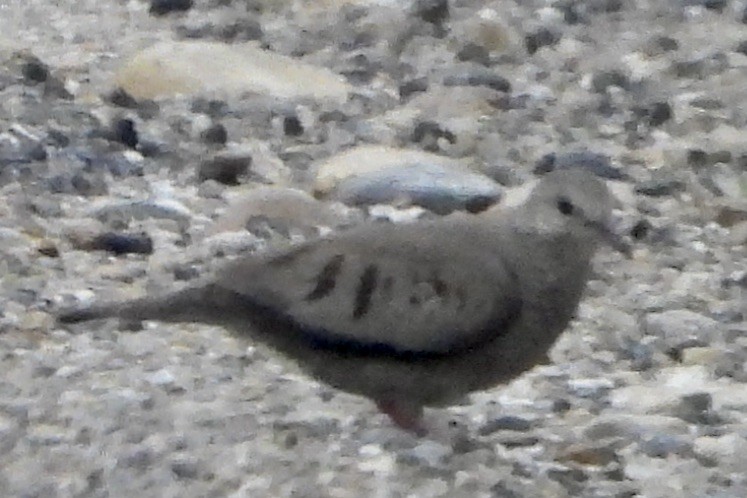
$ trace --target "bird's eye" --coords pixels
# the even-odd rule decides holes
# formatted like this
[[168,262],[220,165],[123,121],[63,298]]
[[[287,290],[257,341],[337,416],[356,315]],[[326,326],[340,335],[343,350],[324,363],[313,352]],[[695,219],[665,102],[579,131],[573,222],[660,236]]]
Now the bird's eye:
[[574,205],[568,199],[564,197],[560,197],[557,201],[557,207],[559,212],[564,215],[571,215],[574,211]]

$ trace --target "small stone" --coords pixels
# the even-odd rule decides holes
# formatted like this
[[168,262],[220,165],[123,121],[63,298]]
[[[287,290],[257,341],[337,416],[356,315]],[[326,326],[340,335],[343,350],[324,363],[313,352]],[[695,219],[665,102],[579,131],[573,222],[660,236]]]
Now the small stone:
[[700,392],[681,397],[678,405],[673,409],[673,414],[684,421],[695,424],[707,424],[713,422],[713,415],[711,411],[712,405],[712,399],[710,393]]
[[304,133],[304,129],[298,117],[294,116],[289,116],[284,118],[283,123],[283,128],[285,136],[291,136],[296,137],[301,135]]
[[220,123],[214,123],[211,125],[201,133],[201,137],[204,142],[211,145],[225,145],[228,139],[227,131],[224,125]]
[[34,84],[42,83],[48,80],[50,76],[49,68],[37,57],[31,54],[25,54],[24,58],[25,60],[21,68],[23,76],[26,82]]
[[121,88],[117,88],[108,95],[106,99],[111,103],[119,107],[125,108],[134,109],[138,107],[138,101]]
[[706,9],[715,11],[721,13],[727,5],[727,0],[703,0],[703,5]]
[[175,476],[180,479],[194,479],[198,477],[199,473],[199,465],[197,461],[185,458],[180,458],[172,462],[171,469]]
[[479,431],[481,435],[488,435],[495,432],[507,430],[521,432],[529,431],[532,427],[532,422],[522,417],[510,416],[504,416],[489,421],[481,427]]
[[490,63],[490,52],[484,47],[474,43],[466,43],[457,53],[457,59],[464,62],[474,62],[487,67]]
[[149,13],[153,15],[160,16],[173,12],[183,12],[192,8],[193,4],[193,0],[150,0],[150,6]]
[[742,223],[747,222],[747,203],[744,202],[724,200],[717,208],[717,212],[714,221],[720,225],[729,228]]
[[339,183],[332,197],[347,204],[355,206],[392,203],[405,203],[422,207],[438,214],[446,214],[456,210],[466,210],[476,212],[500,201],[502,190],[498,185],[484,175],[461,169],[449,169],[439,165],[426,163],[408,165],[349,177]]
[[211,179],[226,185],[239,185],[239,177],[247,173],[252,162],[252,156],[241,154],[218,154],[200,164],[198,172],[198,177],[200,181]]
[[420,93],[425,92],[428,88],[428,80],[424,78],[415,79],[406,81],[399,86],[399,92],[400,98],[405,99],[416,93]]
[[146,234],[124,234],[112,232],[108,232],[92,238],[88,245],[79,246],[80,249],[93,250],[102,250],[111,252],[118,255],[131,253],[140,254],[153,254],[153,240]]
[[92,215],[100,221],[111,224],[116,223],[128,224],[131,219],[135,219],[139,220],[152,218],[173,220],[182,227],[188,226],[191,219],[191,213],[188,208],[182,204],[171,199],[162,199],[158,200],[136,201],[129,201],[105,205],[92,211]]
[[685,190],[685,186],[683,182],[673,179],[651,179],[651,180],[639,182],[634,189],[636,193],[652,197],[660,197],[673,195],[675,193]]
[[527,52],[531,55],[537,52],[542,47],[555,45],[560,39],[560,35],[546,28],[541,28],[533,33],[526,35],[525,40],[525,45]]
[[598,93],[603,93],[607,91],[608,87],[613,86],[619,87],[623,89],[628,89],[630,85],[630,82],[627,76],[618,70],[611,70],[609,71],[602,71],[595,74],[592,79],[592,89]]
[[652,229],[653,227],[649,221],[645,219],[638,221],[630,230],[630,235],[633,239],[637,240],[641,240],[645,239]]
[[418,123],[415,127],[411,138],[413,142],[421,144],[424,150],[431,152],[437,152],[440,148],[437,142],[442,138],[452,144],[456,142],[456,136],[448,130],[443,128],[437,123],[430,121],[424,121]]
[[178,281],[187,281],[195,279],[200,276],[200,271],[196,266],[192,265],[180,264],[173,269],[174,279]]
[[634,109],[639,118],[645,120],[648,125],[653,127],[657,127],[672,119],[673,115],[672,109],[669,103],[665,102],[656,102],[646,106],[640,107]]
[[557,459],[562,462],[574,462],[582,465],[601,466],[605,466],[614,462],[619,462],[619,458],[616,450],[612,447],[611,442],[602,442],[598,443],[580,444],[571,446],[562,452]]
[[138,144],[138,134],[135,128],[134,122],[130,119],[118,119],[113,123],[111,133],[112,131],[112,138],[116,141],[134,149]]
[[47,257],[56,258],[60,256],[59,250],[56,244],[52,240],[44,239],[37,247],[37,251],[41,254]]
[[649,313],[642,319],[642,327],[645,334],[661,338],[666,347],[680,350],[684,348],[699,345],[703,346],[707,344],[709,338],[719,330],[719,324],[714,320],[701,314],[685,309],[677,309],[660,312]]
[[678,50],[679,44],[676,39],[668,36],[656,35],[648,41],[644,51],[648,56],[653,57],[659,56],[672,51]]
[[481,66],[474,66],[470,68],[457,68],[456,72],[446,75],[443,80],[443,86],[484,86],[500,92],[507,93],[511,91],[511,83],[505,78],[496,73],[492,69]]
[[439,25],[443,24],[449,18],[449,4],[447,0],[416,0],[414,7],[414,14],[418,17],[427,22],[432,24]]
[[628,176],[613,166],[609,157],[603,154],[590,151],[576,151],[562,154],[548,153],[535,163],[534,174],[544,174],[557,169],[558,170],[574,168],[584,168],[603,178],[618,180],[624,179]]
[[303,98],[345,103],[352,87],[340,76],[327,69],[304,63],[297,59],[259,48],[250,42],[229,44],[197,40],[161,42],[138,53],[119,70],[116,77],[116,83],[135,99],[150,99],[175,95],[194,95],[229,96],[250,93],[265,95],[284,100]]
[[675,436],[664,434],[659,434],[639,442],[639,446],[642,452],[648,456],[655,458],[665,458],[671,455],[676,455],[683,456],[689,454],[692,450],[692,443],[682,436]]

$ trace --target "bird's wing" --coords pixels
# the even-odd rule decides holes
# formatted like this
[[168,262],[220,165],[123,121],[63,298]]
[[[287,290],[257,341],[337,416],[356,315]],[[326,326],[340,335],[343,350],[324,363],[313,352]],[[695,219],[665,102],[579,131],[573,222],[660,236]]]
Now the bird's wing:
[[236,293],[294,323],[316,346],[361,352],[407,354],[441,355],[474,347],[506,331],[520,312],[521,302],[518,283],[500,257],[470,238],[467,230],[453,230],[447,223],[417,226],[384,225],[355,230],[304,244],[278,254],[232,262],[218,278],[217,284]]

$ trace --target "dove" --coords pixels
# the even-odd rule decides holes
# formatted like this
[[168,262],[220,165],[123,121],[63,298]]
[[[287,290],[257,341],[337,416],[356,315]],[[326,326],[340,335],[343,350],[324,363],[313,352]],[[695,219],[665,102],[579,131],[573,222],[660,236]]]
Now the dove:
[[592,257],[602,241],[629,256],[630,246],[611,228],[612,197],[604,183],[592,174],[578,168],[550,172],[540,179],[523,204],[494,213],[454,216],[406,224],[374,223],[362,225],[280,250],[237,257],[199,284],[166,295],[62,310],[57,319],[64,324],[111,317],[124,319],[215,324],[267,346],[296,362],[308,375],[335,388],[371,399],[398,426],[421,434],[424,407],[445,407],[461,401],[468,394],[505,383],[546,360],[548,351],[573,318],[590,274]]

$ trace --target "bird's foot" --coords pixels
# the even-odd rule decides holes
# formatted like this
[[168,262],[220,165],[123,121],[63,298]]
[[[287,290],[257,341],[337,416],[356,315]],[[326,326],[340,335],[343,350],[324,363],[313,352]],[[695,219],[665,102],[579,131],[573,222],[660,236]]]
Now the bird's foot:
[[419,436],[423,436],[428,433],[422,421],[423,410],[422,406],[412,405],[405,403],[392,400],[378,400],[376,403],[379,410],[386,415],[399,427],[403,429],[414,433]]

